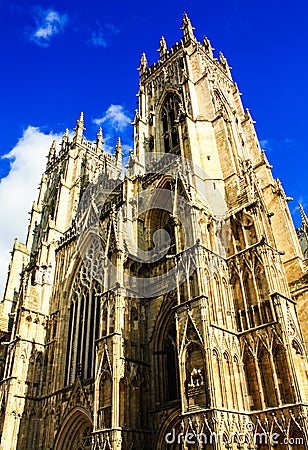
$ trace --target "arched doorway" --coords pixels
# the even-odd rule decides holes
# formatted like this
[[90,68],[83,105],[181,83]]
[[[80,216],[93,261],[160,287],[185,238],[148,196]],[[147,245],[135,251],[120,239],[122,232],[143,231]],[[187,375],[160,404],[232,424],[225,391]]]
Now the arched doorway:
[[88,413],[83,407],[77,407],[72,410],[64,420],[57,435],[54,450],[90,450],[92,446],[92,438],[91,436],[93,428],[92,420]]
[[183,448],[181,424],[180,411],[178,410],[172,413],[166,420],[161,427],[159,431],[155,448],[158,450],[182,450]]

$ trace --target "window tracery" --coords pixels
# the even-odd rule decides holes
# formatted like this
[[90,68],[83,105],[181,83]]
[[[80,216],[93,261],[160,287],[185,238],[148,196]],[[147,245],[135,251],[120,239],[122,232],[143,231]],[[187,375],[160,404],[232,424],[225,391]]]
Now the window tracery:
[[179,99],[175,94],[171,93],[167,95],[167,96],[164,102],[161,113],[162,129],[162,134],[164,145],[165,154],[170,152],[175,153],[179,153],[179,140],[178,123],[177,119],[179,112]]
[[77,375],[84,379],[88,379],[94,376],[94,349],[95,341],[99,336],[100,298],[101,287],[97,281],[93,279],[88,269],[82,265],[72,285],[71,294],[69,322],[67,354],[66,370],[67,378],[67,384],[73,383]]

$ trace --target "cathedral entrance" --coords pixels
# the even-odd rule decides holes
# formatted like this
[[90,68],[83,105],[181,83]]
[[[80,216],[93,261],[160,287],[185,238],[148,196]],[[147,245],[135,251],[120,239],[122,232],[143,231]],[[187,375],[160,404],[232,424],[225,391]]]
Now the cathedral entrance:
[[91,450],[92,444],[92,433],[93,425],[90,418],[88,414],[83,408],[77,407],[66,417],[61,427],[57,436],[56,441],[54,448],[56,450]]
[[181,427],[180,411],[178,410],[171,414],[161,427],[157,440],[156,445],[156,450],[183,450],[182,440]]

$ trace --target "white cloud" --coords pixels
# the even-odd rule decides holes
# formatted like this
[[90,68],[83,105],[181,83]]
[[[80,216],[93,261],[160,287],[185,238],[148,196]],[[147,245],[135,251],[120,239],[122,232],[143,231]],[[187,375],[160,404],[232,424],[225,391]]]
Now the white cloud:
[[48,46],[52,37],[57,34],[60,33],[67,22],[67,14],[60,14],[54,10],[44,10],[38,9],[35,19],[37,23],[37,29],[32,33],[31,38],[34,42],[41,46],[46,47]]
[[37,188],[46,164],[46,156],[53,139],[60,139],[60,136],[51,134],[45,134],[35,127],[29,126],[24,132],[22,136],[14,148],[7,154],[2,157],[10,160],[11,167],[9,172],[6,177],[0,180],[0,201],[2,213],[0,224],[0,300],[2,296],[10,258],[9,251],[11,251],[14,238],[17,237],[20,241],[24,242],[26,237],[29,216],[28,213],[31,210],[32,202],[37,199],[38,193]]
[[93,119],[93,122],[98,125],[100,125],[106,122],[110,124],[116,131],[123,131],[130,123],[131,125],[132,120],[126,113],[122,105],[115,105],[113,104],[109,106],[104,115],[100,118]]

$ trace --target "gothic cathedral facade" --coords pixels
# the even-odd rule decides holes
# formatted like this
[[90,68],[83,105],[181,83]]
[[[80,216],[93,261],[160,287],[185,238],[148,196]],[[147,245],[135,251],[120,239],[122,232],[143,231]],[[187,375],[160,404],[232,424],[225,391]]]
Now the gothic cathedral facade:
[[[50,150],[37,201],[33,203],[26,244],[15,240],[0,316],[1,362],[0,405],[0,448],[4,450],[155,449],[249,448],[308,449],[308,369],[306,355],[307,341],[308,267],[287,206],[288,200],[280,182],[272,176],[270,164],[259,144],[249,110],[243,110],[240,94],[223,53],[215,59],[209,39],[198,43],[188,16],[183,14],[182,39],[169,50],[163,37],[160,42],[158,62],[149,67],[145,55],[141,58],[138,104],[134,120],[134,145],[124,175],[122,168],[122,146],[119,138],[113,155],[105,152],[102,131],[98,131],[96,143],[85,140],[83,113],[78,119],[72,139],[66,131],[58,149],[55,141]],[[308,221],[302,210],[304,224],[301,242],[307,242]]]

